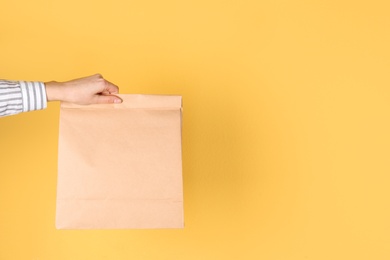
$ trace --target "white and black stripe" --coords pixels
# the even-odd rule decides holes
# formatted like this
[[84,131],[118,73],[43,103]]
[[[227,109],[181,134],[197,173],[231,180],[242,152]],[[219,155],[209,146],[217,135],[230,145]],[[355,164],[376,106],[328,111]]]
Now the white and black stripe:
[[44,83],[40,82],[13,81],[4,80],[0,80],[0,116],[5,116],[15,114],[22,112],[45,109],[47,105],[46,91]]

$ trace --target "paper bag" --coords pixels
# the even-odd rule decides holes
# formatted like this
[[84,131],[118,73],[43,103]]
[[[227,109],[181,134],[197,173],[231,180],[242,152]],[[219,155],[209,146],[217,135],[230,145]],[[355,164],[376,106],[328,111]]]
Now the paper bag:
[[181,156],[181,96],[135,95],[119,95],[124,101],[120,104],[105,104],[82,106],[65,103],[61,104],[60,117],[56,225],[57,229],[116,229],[139,228],[183,228],[183,213],[182,163]]

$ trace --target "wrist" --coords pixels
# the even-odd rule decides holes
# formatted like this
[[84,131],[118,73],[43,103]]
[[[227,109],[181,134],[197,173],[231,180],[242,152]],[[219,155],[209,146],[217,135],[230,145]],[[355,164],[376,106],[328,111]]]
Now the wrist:
[[46,90],[47,101],[60,101],[62,100],[61,93],[62,90],[61,83],[55,81],[51,81],[51,82],[44,82]]

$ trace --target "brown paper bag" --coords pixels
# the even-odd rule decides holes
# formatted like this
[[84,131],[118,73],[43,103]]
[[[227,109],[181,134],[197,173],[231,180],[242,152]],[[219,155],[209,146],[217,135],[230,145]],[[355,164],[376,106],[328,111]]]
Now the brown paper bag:
[[183,200],[181,146],[181,96],[133,95],[119,95],[124,101],[120,104],[113,104],[81,106],[65,103],[61,104],[60,118],[56,228],[61,229],[114,229],[137,228],[183,228]]

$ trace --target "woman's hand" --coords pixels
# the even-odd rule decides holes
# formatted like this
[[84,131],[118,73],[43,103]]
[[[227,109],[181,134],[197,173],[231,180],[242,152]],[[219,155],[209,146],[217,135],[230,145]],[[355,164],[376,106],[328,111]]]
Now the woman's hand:
[[118,94],[119,90],[117,86],[106,80],[99,74],[90,76],[86,77],[64,82],[56,82],[54,81],[45,83],[46,88],[47,100],[50,101],[63,101],[82,105],[95,104],[116,103],[120,103],[123,101],[118,97],[114,94]]

